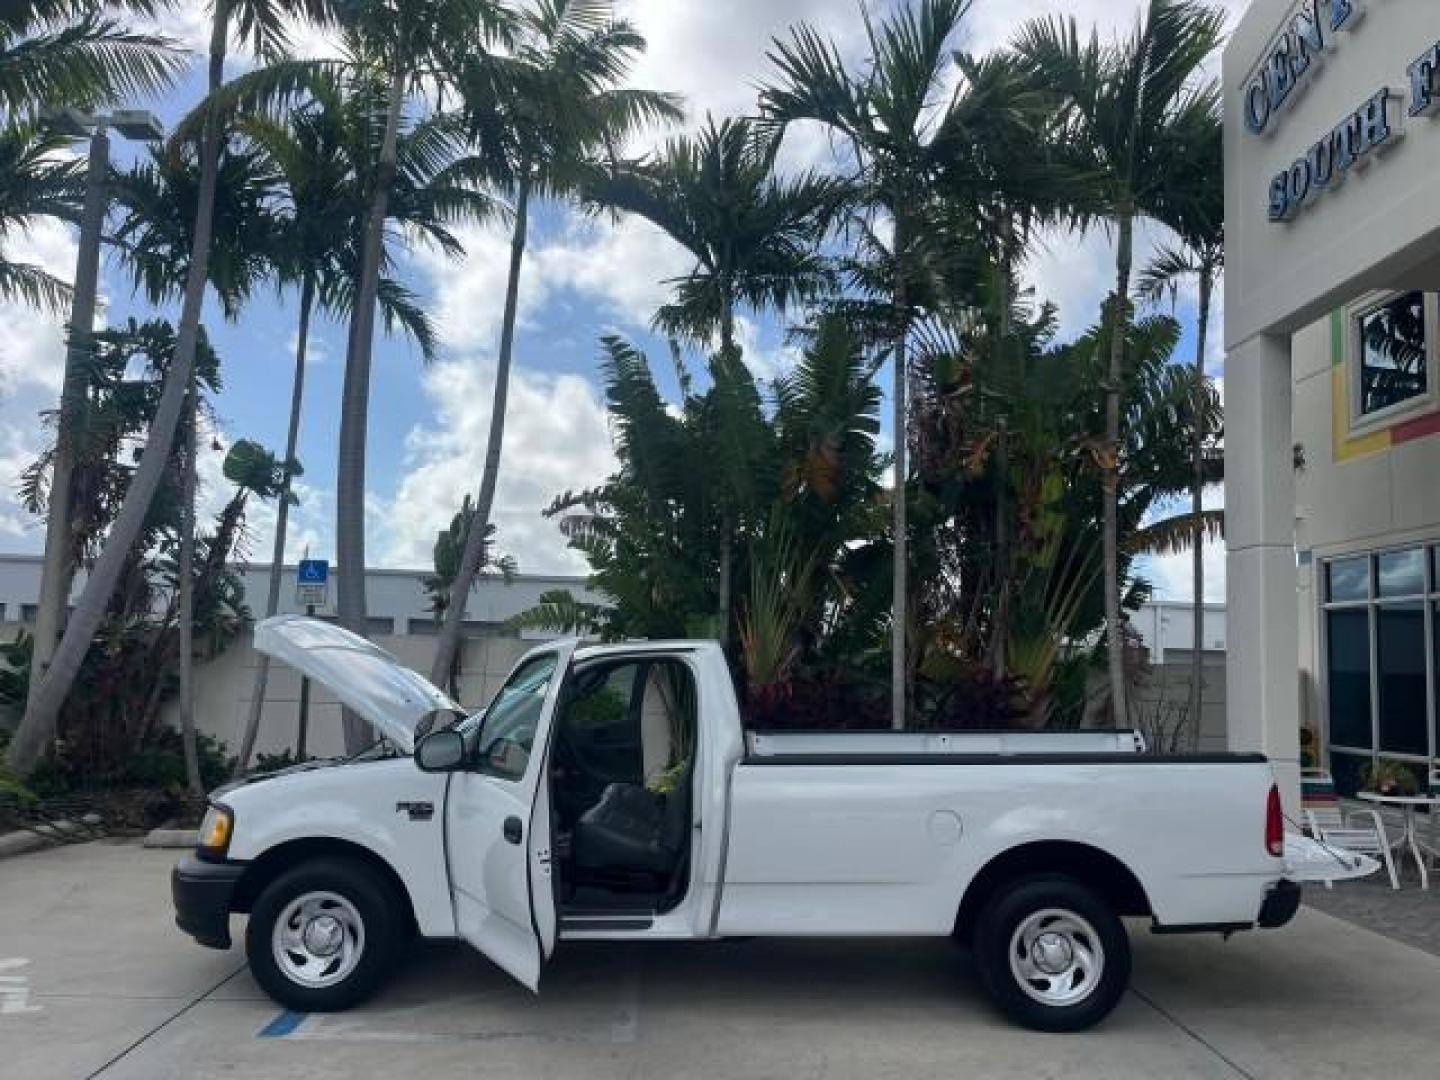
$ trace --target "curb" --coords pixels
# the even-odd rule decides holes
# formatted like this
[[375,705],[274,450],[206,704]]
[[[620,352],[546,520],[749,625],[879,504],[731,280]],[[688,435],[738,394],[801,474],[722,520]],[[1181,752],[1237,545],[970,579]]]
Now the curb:
[[[100,823],[97,815],[85,815],[79,824],[66,820],[57,821],[52,825],[42,825],[32,829],[22,829],[0,836],[0,859],[23,854],[65,842],[78,842],[62,839],[63,834],[83,833]],[[98,838],[90,834],[81,841]]]
[[157,828],[148,833],[143,842],[144,848],[173,849],[190,849],[196,846],[198,839],[198,829],[177,829]]
[[56,842],[51,839],[27,830],[21,830],[0,836],[0,859],[20,855],[51,846]]

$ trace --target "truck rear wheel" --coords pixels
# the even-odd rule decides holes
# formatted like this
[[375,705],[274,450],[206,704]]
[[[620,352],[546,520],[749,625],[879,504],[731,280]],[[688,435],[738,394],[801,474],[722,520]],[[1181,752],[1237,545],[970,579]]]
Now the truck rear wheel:
[[362,862],[344,858],[323,858],[299,864],[279,875],[263,889],[253,905],[246,932],[246,953],[252,973],[264,991],[286,1008],[309,1012],[340,1011],[360,1002],[376,989],[389,967],[395,946],[405,930],[405,915],[389,884]]
[[1072,878],[1054,875],[1027,876],[1000,887],[986,904],[975,925],[972,948],[982,986],[994,1004],[1012,1021],[1038,1031],[1063,1032],[1082,1030],[1102,1021],[1114,1008],[1129,983],[1131,960],[1127,930],[1109,903],[1091,889]]

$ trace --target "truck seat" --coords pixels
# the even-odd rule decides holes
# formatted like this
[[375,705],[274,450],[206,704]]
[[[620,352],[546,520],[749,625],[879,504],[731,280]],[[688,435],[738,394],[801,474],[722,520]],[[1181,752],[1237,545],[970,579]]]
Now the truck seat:
[[684,838],[684,799],[653,793],[638,784],[610,783],[605,789],[599,801],[581,815],[574,828],[573,848],[575,865],[583,870],[653,875],[664,879],[672,872]]

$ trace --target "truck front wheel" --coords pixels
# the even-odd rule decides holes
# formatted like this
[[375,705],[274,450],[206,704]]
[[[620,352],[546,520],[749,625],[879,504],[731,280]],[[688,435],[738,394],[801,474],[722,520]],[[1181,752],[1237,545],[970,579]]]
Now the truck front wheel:
[[975,925],[972,948],[982,987],[1000,1010],[1012,1020],[1030,1029],[1053,1032],[1078,1031],[1095,1025],[1111,1012],[1129,984],[1131,960],[1127,932],[1113,909],[1099,894],[1072,878],[1053,875],[1027,876],[1000,887],[985,905]]
[[389,968],[395,945],[404,931],[404,917],[388,883],[362,862],[343,858],[320,858],[294,866],[274,879],[261,892],[253,905],[246,933],[246,953],[252,973],[264,991],[283,1006],[298,1011],[340,1011],[358,1003],[373,992]]

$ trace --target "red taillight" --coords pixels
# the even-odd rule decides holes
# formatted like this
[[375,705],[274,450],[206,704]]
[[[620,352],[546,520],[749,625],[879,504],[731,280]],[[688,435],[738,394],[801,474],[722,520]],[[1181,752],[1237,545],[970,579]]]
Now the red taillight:
[[1267,797],[1265,827],[1265,843],[1268,853],[1273,857],[1279,858],[1284,856],[1284,838],[1282,809],[1278,786],[1272,785]]

